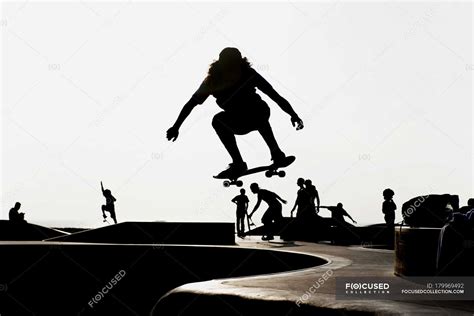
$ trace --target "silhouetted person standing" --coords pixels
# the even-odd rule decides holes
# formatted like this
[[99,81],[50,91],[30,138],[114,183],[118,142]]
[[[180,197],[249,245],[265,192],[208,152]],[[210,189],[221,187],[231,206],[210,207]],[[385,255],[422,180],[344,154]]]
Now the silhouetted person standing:
[[383,191],[383,193],[384,201],[382,205],[382,213],[383,211],[385,221],[388,229],[392,229],[394,228],[395,216],[395,210],[397,209],[396,205],[393,200],[394,192],[394,191],[388,188]]
[[348,217],[355,225],[357,223],[347,212],[343,207],[343,203],[338,203],[337,206],[320,206],[320,208],[327,208],[330,212],[331,210],[331,218],[336,221],[337,224],[344,225],[348,223],[344,220],[344,216]]
[[244,223],[245,217],[247,214],[247,212],[249,200],[246,194],[245,193],[245,189],[241,189],[240,191],[240,195],[238,195],[231,200],[231,201],[237,205],[236,212],[236,222],[237,236],[241,237],[244,236],[245,232],[245,228]]
[[297,197],[294,205],[290,213],[292,218],[295,210],[296,209],[297,210],[296,214],[296,218],[299,219],[308,218],[310,214],[310,213],[314,212],[311,209],[310,194],[309,193],[306,189],[304,185],[306,181],[302,178],[297,179],[297,184],[299,188],[297,192]]
[[104,221],[106,221],[107,216],[105,212],[109,212],[110,217],[112,218],[115,224],[117,224],[117,222],[114,203],[116,202],[116,198],[114,197],[109,189],[104,189],[103,185],[101,180],[101,188],[103,195],[106,199],[106,204],[101,207],[103,215]]
[[265,234],[262,238],[262,240],[274,240],[274,232],[273,225],[282,219],[282,203],[286,204],[286,201],[284,200],[275,193],[264,189],[259,188],[258,183],[252,183],[250,187],[251,191],[255,194],[257,194],[258,201],[249,216],[251,218],[252,216],[259,207],[262,201],[262,200],[268,204],[268,208],[265,212],[261,220],[264,225]]
[[319,213],[320,203],[319,194],[316,188],[312,183],[313,182],[309,179],[308,178],[305,182],[305,187],[307,192],[309,196],[309,200],[313,210],[317,215]]
[[266,94],[279,105],[282,110],[290,115],[292,124],[298,130],[303,128],[303,123],[291,106],[289,102],[276,92],[272,86],[258,73],[251,66],[247,59],[243,57],[237,48],[227,47],[219,55],[219,59],[211,64],[207,76],[188,102],[183,107],[175,123],[167,132],[167,140],[176,140],[179,134],[179,129],[194,107],[205,102],[210,95],[214,96],[218,105],[223,110],[214,116],[212,124],[216,132],[232,159],[228,169],[222,172],[217,176],[224,177],[239,175],[247,170],[247,165],[243,159],[237,145],[235,135],[244,135],[252,131],[259,131],[270,150],[274,165],[284,164],[286,156],[277,143],[269,122],[270,109],[266,103],[256,92],[256,88]]
[[16,202],[14,207],[10,209],[9,214],[9,220],[13,223],[26,223],[26,221],[24,218],[25,213],[19,212],[19,211],[21,207],[21,203],[20,202]]

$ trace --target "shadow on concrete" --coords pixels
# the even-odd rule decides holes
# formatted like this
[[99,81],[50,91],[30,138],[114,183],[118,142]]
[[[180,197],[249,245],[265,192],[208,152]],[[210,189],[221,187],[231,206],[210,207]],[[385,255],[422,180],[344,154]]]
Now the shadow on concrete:
[[315,256],[274,250],[219,246],[126,245],[88,244],[47,242],[25,243],[0,243],[0,252],[2,256],[0,263],[0,278],[2,302],[0,309],[1,315],[102,315],[148,315],[159,298],[167,292],[183,284],[221,278],[237,277],[281,272],[317,266],[328,262]]

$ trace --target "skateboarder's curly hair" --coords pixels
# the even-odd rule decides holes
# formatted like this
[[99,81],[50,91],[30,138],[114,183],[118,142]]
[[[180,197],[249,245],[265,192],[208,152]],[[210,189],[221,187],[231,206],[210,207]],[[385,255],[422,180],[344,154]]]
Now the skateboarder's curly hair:
[[221,51],[219,56],[219,60],[216,60],[210,65],[207,76],[205,80],[211,85],[217,85],[222,82],[226,80],[226,76],[229,75],[229,68],[236,67],[234,66],[240,64],[240,70],[247,70],[251,68],[251,64],[246,57],[242,57],[240,52],[237,48],[229,47]]

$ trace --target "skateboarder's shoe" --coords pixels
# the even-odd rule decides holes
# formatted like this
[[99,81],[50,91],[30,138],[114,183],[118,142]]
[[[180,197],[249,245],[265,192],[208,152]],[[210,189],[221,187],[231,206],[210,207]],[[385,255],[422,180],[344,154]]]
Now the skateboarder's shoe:
[[280,154],[275,155],[272,157],[273,165],[278,167],[279,166],[285,166],[283,165],[287,164],[287,159],[288,157],[282,152],[278,153]]
[[219,173],[216,177],[222,178],[226,178],[237,177],[244,173],[248,170],[247,164],[244,162],[240,163],[231,163],[227,169]]
[[263,236],[261,239],[265,241],[269,241],[274,239],[274,237],[269,235],[270,236]]

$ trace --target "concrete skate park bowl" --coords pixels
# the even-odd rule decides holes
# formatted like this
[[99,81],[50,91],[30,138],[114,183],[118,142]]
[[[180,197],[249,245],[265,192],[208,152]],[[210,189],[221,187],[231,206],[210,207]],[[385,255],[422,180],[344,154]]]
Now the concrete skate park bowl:
[[120,244],[44,241],[0,241],[0,252],[2,256],[0,263],[0,315],[149,315],[155,305],[161,297],[171,290],[182,285],[216,279],[233,278],[281,273],[324,265],[327,261],[317,256],[286,251],[229,246],[144,244]]

